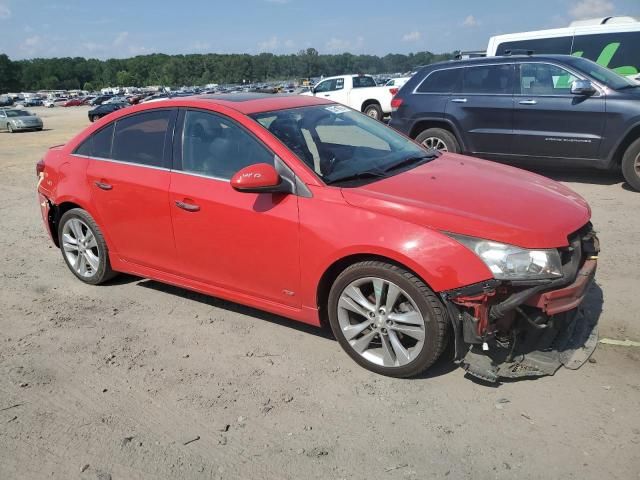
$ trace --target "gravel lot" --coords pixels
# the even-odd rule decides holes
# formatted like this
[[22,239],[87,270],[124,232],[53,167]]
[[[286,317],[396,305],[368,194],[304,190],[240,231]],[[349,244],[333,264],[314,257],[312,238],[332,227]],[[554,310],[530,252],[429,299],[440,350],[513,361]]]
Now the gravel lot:
[[[102,288],[84,285],[71,274],[45,234],[35,194],[35,164],[49,146],[65,142],[88,123],[85,107],[36,109],[46,124],[43,132],[0,135],[0,209],[2,221],[0,232],[0,479],[78,478],[85,479],[323,478],[402,479],[447,478],[640,479],[640,349],[600,345],[592,362],[577,371],[560,370],[554,377],[508,383],[492,389],[465,379],[462,371],[443,358],[423,379],[399,380],[376,376],[356,366],[327,333],[244,307],[146,280],[125,276]],[[589,309],[600,316],[601,336],[640,341],[640,194],[625,189],[620,179],[597,172],[574,175],[545,172],[571,186],[590,201],[603,248],[597,286],[590,292]]]

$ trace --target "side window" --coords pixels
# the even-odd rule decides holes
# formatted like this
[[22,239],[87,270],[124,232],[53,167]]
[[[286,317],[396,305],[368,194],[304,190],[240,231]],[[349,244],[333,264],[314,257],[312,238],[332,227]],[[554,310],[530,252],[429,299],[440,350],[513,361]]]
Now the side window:
[[494,94],[513,94],[513,65],[505,64],[507,65],[485,65],[473,66],[465,68],[463,86],[463,93]]
[[187,111],[184,122],[182,146],[182,171],[228,180],[238,171],[247,166],[259,163],[274,165],[274,154],[237,124],[223,117],[210,113],[195,111]]
[[77,147],[73,154],[90,157],[95,157],[109,159],[111,158],[111,154],[112,140],[114,128],[114,123],[112,123],[93,134]]
[[460,91],[463,68],[452,68],[454,69],[437,70],[430,73],[418,87],[417,91],[421,93],[448,93]]
[[561,37],[523,40],[501,43],[496,49],[496,56],[503,56],[507,51],[522,50],[530,50],[537,54],[570,54],[573,37],[571,36]]
[[325,80],[318,84],[315,88],[315,92],[327,92],[331,90],[332,90],[332,80]]
[[520,93],[524,95],[566,95],[570,94],[571,84],[578,78],[567,71],[554,65],[541,63],[526,63],[520,65]]
[[164,152],[165,138],[171,114],[171,110],[159,110],[136,114],[117,121],[113,143],[112,158],[116,160],[151,166],[164,167]]
[[377,85],[372,77],[364,76],[354,76],[353,79],[353,88],[357,88],[374,87]]

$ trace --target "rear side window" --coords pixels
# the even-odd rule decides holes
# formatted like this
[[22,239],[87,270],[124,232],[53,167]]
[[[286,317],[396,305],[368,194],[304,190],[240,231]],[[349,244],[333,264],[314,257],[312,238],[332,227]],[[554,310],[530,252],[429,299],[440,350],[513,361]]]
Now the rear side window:
[[145,112],[121,119],[117,121],[112,150],[112,159],[150,166],[164,167],[164,153],[165,139],[172,111],[166,110]]
[[513,94],[513,65],[482,65],[469,67],[465,68],[463,86],[463,93],[492,94]]
[[459,91],[461,86],[463,68],[454,68],[452,69],[438,70],[431,72],[419,86],[417,91],[421,93],[449,93]]
[[82,143],[74,152],[75,154],[83,156],[110,159],[111,157],[112,137],[113,139],[114,124],[112,123],[93,134]]
[[356,76],[354,77],[353,78],[353,88],[375,87],[377,85],[372,77],[362,76]]

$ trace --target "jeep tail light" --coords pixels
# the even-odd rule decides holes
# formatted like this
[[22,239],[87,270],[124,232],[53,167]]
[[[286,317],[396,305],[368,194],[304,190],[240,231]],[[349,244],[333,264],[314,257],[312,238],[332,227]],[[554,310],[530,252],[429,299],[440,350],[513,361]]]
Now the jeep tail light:
[[394,96],[398,93],[399,89],[400,88],[390,88],[390,92],[392,96]]
[[40,177],[44,172],[45,166],[44,159],[42,159],[38,161],[36,165],[36,171],[37,177]]
[[395,97],[391,100],[391,108],[393,112],[397,111],[400,106],[402,105],[404,99]]

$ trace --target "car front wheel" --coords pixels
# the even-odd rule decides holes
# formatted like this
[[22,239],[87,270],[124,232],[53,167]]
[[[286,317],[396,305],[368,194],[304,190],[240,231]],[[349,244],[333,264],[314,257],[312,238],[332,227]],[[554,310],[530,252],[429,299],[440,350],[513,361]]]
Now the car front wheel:
[[330,292],[328,304],[329,319],[333,333],[344,350],[360,365],[379,374],[395,377],[409,377],[417,375],[431,366],[444,351],[447,326],[443,306],[433,292],[415,275],[395,265],[377,261],[367,261],[351,265],[338,276]]
[[91,216],[84,210],[77,208],[67,211],[61,218],[59,228],[59,244],[66,264],[76,277],[86,283],[96,285],[104,282],[115,276],[115,272],[111,269],[107,245],[99,228]]
[[631,187],[637,191],[640,191],[640,137],[630,145],[625,152],[622,161],[622,170],[624,178]]
[[14,131],[13,127],[10,123],[8,124],[7,125],[7,129],[9,133],[14,133]]

